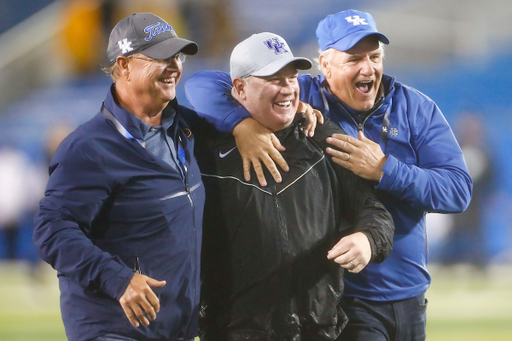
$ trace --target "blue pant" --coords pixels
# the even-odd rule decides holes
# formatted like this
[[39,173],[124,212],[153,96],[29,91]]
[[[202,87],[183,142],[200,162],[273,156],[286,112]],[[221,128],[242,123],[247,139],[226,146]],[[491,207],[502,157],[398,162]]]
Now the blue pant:
[[[106,334],[92,340],[90,341],[137,341],[139,340],[135,339],[121,335],[115,334]],[[187,341],[188,340],[181,340],[183,341]],[[193,341],[194,340],[190,340],[188,341]]]
[[383,302],[373,301],[350,297],[344,297],[341,304],[343,309],[349,318],[349,322],[337,340],[338,341],[426,341],[426,315],[427,301],[424,294],[413,298],[397,301]]

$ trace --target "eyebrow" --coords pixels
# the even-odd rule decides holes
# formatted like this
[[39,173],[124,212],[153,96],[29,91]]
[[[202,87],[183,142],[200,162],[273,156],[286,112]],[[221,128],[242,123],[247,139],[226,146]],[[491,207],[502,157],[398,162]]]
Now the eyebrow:
[[380,55],[384,54],[383,53],[383,51],[380,47],[379,49],[369,53],[349,53],[345,52],[346,54],[346,58],[349,59],[353,57],[361,57],[367,55],[372,56],[381,54]]

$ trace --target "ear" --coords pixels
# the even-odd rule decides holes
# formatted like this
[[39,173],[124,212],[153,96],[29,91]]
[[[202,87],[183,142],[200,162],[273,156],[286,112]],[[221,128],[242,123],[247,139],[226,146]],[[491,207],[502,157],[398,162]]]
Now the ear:
[[128,58],[127,58],[123,56],[118,56],[116,60],[116,61],[119,71],[120,76],[122,76],[127,81],[131,80],[130,79],[130,71],[129,62]]
[[322,55],[320,55],[319,58],[319,63],[322,70],[322,72],[327,79],[329,79],[331,76],[331,72],[328,60]]
[[233,81],[232,95],[237,101],[242,102],[246,97],[246,90],[247,84],[245,80],[241,78],[234,78]]

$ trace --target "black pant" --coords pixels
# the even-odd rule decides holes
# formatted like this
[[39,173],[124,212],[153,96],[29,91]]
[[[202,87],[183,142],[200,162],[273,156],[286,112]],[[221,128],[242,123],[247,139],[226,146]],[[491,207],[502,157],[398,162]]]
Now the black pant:
[[404,300],[384,302],[373,301],[349,297],[342,298],[342,307],[349,319],[349,323],[345,328],[337,341],[422,341],[426,340],[426,315],[427,301],[424,294],[416,297]]
[[[116,334],[108,334],[101,336],[90,341],[137,341],[137,339],[135,339],[120,335]],[[193,339],[191,340],[180,340],[183,341],[193,341]]]

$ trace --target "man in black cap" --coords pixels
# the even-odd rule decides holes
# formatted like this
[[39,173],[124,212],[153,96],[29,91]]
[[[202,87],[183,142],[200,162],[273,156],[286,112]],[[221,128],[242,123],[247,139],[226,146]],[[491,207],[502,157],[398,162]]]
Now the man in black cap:
[[193,42],[179,38],[170,24],[150,13],[136,13],[118,22],[112,31],[107,52],[111,65],[104,70],[112,77],[113,82],[99,113],[68,136],[56,150],[50,166],[50,180],[36,216],[33,238],[41,256],[57,270],[60,284],[62,316],[68,340],[192,340],[197,334],[199,295],[199,271],[204,193],[200,172],[193,154],[194,138],[181,116],[189,109],[177,105],[176,86],[180,78],[185,54],[196,54],[199,47]]

